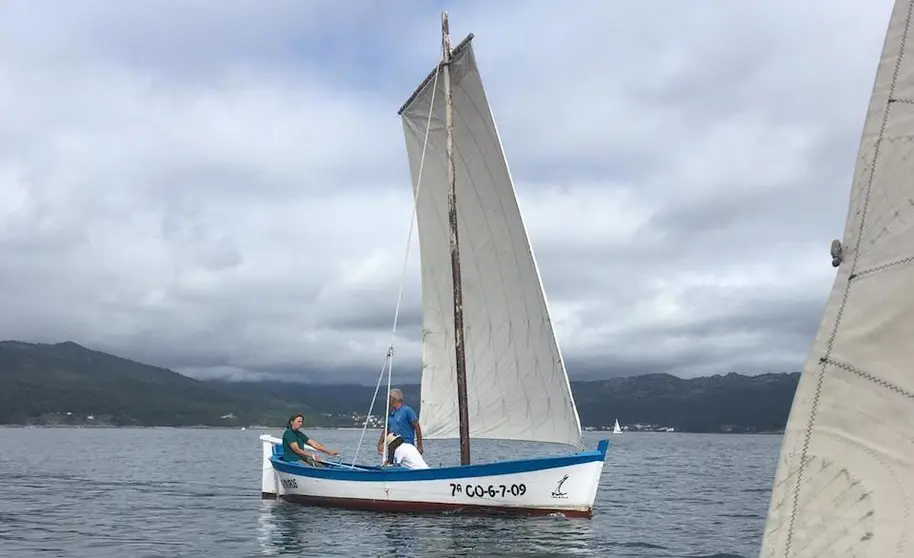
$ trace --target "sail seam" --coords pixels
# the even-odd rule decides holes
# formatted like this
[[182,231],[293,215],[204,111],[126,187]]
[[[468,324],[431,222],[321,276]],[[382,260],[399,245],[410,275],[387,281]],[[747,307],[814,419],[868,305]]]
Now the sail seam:
[[[495,259],[497,264],[499,284],[503,300],[506,308],[510,307],[506,284],[505,270],[496,252]],[[495,349],[491,341],[494,328],[491,316],[487,319],[489,342],[474,344],[474,355],[476,349],[480,347],[486,347],[496,356]],[[474,147],[482,154],[483,148],[466,119],[461,115],[457,115],[466,125],[466,129],[469,130],[469,139]],[[501,367],[496,366],[494,370],[492,387],[498,389],[502,394],[502,401],[504,401],[504,390],[500,382],[501,376]],[[467,181],[477,199],[482,200],[484,197],[480,189],[479,184],[475,177],[470,176]],[[465,100],[479,115],[483,114],[483,109],[468,92]],[[497,236],[488,215],[483,212],[483,222],[491,238]],[[496,180],[495,171],[483,156],[483,162],[486,173],[492,182]],[[484,276],[480,267],[480,261],[473,247],[473,243],[469,242],[469,247],[474,256],[475,265],[480,277]],[[519,371],[520,355],[518,348],[514,346],[514,354],[515,372]],[[485,289],[480,289],[486,309],[491,306]],[[505,210],[501,199],[497,197],[496,201],[499,212],[503,215],[507,213]],[[515,261],[520,259],[516,249],[512,235],[508,234],[514,251]],[[466,160],[464,151],[458,149],[458,154],[465,165],[470,166]],[[525,388],[523,396],[527,402],[529,415],[529,405],[530,395]],[[460,82],[457,87],[465,93],[467,92]],[[511,319],[506,326],[511,330],[513,325]],[[499,355],[492,358],[496,363],[500,361]],[[480,401],[477,396],[474,401],[479,408]],[[462,221],[469,232],[472,228]],[[481,76],[476,69],[476,74],[481,83]],[[525,311],[527,309],[526,300],[524,300]],[[476,411],[481,413],[481,408]]]
[[[531,304],[529,298],[524,296],[520,305],[524,308],[525,315],[527,316],[526,339],[526,344],[528,348],[533,345],[532,337],[534,325],[529,318],[531,314],[535,313],[537,309],[531,311]],[[497,267],[499,274],[499,281],[506,306],[509,306],[510,297],[507,296],[505,268],[500,263]],[[485,130],[490,134],[488,139],[493,140],[497,147],[503,158],[505,157],[504,151],[497,134],[497,128],[494,122],[494,116],[489,115],[493,123],[493,128]],[[511,248],[515,261],[519,261],[522,259],[518,245],[517,239],[514,234],[509,234]],[[469,103],[479,115],[484,113],[484,108],[487,104],[483,106],[469,95],[467,95],[465,101]],[[477,182],[473,177],[469,177],[469,182],[478,199],[483,199]],[[540,419],[536,426],[539,426],[548,422],[551,415],[551,409],[552,403],[549,399],[547,403],[550,407],[550,412],[541,415]],[[508,213],[509,209],[505,207],[503,200],[500,197],[496,199],[498,213],[504,215]],[[494,181],[496,170],[489,165],[489,162],[484,159],[485,168],[489,177]],[[530,402],[531,395],[528,389],[524,387],[524,397],[527,401],[527,414],[530,415]],[[471,132],[469,136],[476,148],[482,151],[482,146],[476,136]],[[515,345],[514,350],[515,364],[522,361],[519,347]],[[492,224],[486,215],[484,217],[485,225],[493,237],[496,235],[492,229]],[[504,393],[498,380],[501,377],[496,368],[496,372],[494,384]],[[532,250],[529,245],[529,240],[524,230],[523,239],[526,248]],[[543,379],[540,379],[540,388],[544,391],[549,390]],[[568,386],[568,391],[564,398],[567,403],[572,396]],[[463,162],[465,162],[464,153],[458,149],[458,154]],[[520,272],[519,268],[514,268],[514,273],[520,280]],[[534,364],[537,369],[541,366],[537,356]],[[475,71],[477,77],[481,83],[482,79],[477,68]],[[545,297],[544,289],[541,286],[540,291],[541,296]],[[582,447],[580,435],[576,445]],[[520,213],[519,203],[515,203],[517,212]],[[513,323],[509,320],[508,327],[513,329]],[[519,367],[515,365],[515,374],[519,373]],[[491,318],[489,324],[490,336],[492,329]],[[557,358],[552,358],[552,365],[556,363]],[[513,179],[510,178],[510,171],[508,171],[513,190]],[[557,354],[557,349],[552,351],[553,355]],[[575,424],[578,431],[580,430],[579,424]],[[463,119],[462,115],[458,115],[459,118]],[[554,331],[550,333],[554,337]],[[556,372],[553,365],[553,373]],[[472,252],[472,242],[470,248]],[[477,260],[477,269],[479,265]],[[485,305],[488,306],[488,300]],[[498,260],[497,254],[495,259]],[[539,326],[542,327],[540,322]]]
[[873,375],[851,365],[828,358],[822,357],[819,362],[823,364],[829,364],[846,371],[880,386],[890,391],[894,392],[907,398],[914,399],[914,393],[904,388],[893,383]]
[[859,260],[864,228],[866,224],[867,212],[880,154],[880,149],[887,127],[902,62],[904,58],[907,37],[911,22],[914,2],[909,0],[904,28],[902,32],[888,93],[885,104],[878,135],[873,147],[873,159],[869,169],[869,176],[867,181],[854,250],[854,255],[848,279],[845,284],[842,298],[824,355],[820,360],[820,369],[816,381],[816,387],[804,436],[793,495],[793,501],[785,544],[785,556],[790,556],[800,491],[805,471],[809,448],[816,421],[819,403],[826,372],[826,365],[832,353],[849,295],[851,284],[851,277],[854,277]]
[[[570,403],[572,410],[572,416],[577,434],[576,446],[580,449],[584,448],[580,417],[571,387],[564,358],[554,325],[545,288],[527,227],[525,222],[521,218],[521,237],[530,257],[541,300],[538,304],[544,311],[545,324],[550,336],[553,340],[551,350],[553,358],[551,363],[557,365],[564,379],[564,385],[563,396],[566,403]],[[508,181],[518,214],[522,213],[516,194],[516,187],[498,130],[498,126],[490,107],[486,102],[487,111],[492,122],[492,130],[493,138],[503,159],[508,177]],[[524,296],[524,308],[530,316],[530,302]],[[528,323],[527,334],[527,341],[529,346],[532,329]],[[512,235],[512,248],[516,258],[518,248],[515,243]],[[554,367],[552,372],[557,373]],[[480,74],[480,83],[482,79]]]
[[849,280],[858,278],[885,270],[892,267],[909,263],[914,262],[914,256],[910,256],[871,268],[866,269],[862,271],[849,276]]

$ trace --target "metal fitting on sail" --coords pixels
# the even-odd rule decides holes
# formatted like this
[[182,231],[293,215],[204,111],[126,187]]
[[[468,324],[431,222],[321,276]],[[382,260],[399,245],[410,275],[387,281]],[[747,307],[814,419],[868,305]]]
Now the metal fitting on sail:
[[833,267],[837,267],[843,262],[844,252],[843,247],[841,241],[838,239],[834,239],[831,245],[831,249],[832,263]]

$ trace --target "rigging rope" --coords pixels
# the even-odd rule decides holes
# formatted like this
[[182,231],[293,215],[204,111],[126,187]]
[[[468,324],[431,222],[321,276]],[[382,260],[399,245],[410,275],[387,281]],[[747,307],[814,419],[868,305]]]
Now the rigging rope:
[[417,214],[418,197],[421,190],[423,173],[434,106],[437,90],[437,85],[440,68],[444,58],[443,46],[436,66],[432,88],[432,92],[424,137],[416,186],[405,253],[402,267],[397,300],[394,316],[390,343],[388,347],[384,365],[381,370],[355,453],[352,462],[354,466],[371,418],[374,404],[386,369],[387,373],[387,397],[383,430],[383,451],[381,457],[382,465],[386,459],[388,427],[386,418],[389,414],[394,345],[396,331],[402,300],[412,237]]
[[[362,443],[367,429],[368,423],[371,417],[374,403],[376,399],[380,386],[382,380],[384,376],[384,372],[387,367],[390,360],[389,355],[385,360],[384,364],[382,367],[378,380],[365,421],[355,453],[351,462],[351,466],[355,466]],[[387,354],[390,354],[390,349]]]

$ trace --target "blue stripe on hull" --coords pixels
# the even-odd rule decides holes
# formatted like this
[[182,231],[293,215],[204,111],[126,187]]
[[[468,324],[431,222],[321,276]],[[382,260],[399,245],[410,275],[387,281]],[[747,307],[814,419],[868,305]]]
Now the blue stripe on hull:
[[295,462],[285,462],[276,455],[271,456],[271,463],[276,470],[289,474],[307,477],[332,480],[374,482],[421,481],[514,474],[603,461],[609,446],[609,440],[600,440],[596,451],[588,451],[566,456],[546,457],[447,467],[412,470],[397,467],[385,468],[357,465],[353,469],[346,465],[328,464],[328,467],[317,468]]

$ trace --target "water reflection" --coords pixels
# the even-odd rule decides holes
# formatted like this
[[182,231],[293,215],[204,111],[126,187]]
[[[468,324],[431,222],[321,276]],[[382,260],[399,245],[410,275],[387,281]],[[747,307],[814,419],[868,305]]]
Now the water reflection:
[[598,549],[592,520],[557,517],[532,518],[478,517],[443,515],[398,514],[327,509],[265,499],[261,504],[258,520],[258,540],[263,556],[298,555],[308,548],[319,548],[324,556],[329,548],[343,555],[365,555],[365,548],[377,549],[369,555],[423,556],[485,556],[521,553],[552,555],[560,548],[560,555],[594,555]]
[[300,518],[298,512],[282,502],[270,500],[262,500],[258,517],[257,539],[263,556],[272,556],[295,553],[308,546],[308,542],[304,531],[299,524]]

